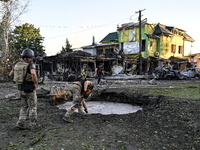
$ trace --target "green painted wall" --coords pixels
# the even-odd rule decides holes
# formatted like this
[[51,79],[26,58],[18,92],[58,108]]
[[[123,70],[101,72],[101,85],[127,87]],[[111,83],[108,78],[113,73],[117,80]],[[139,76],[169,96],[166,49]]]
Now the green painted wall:
[[[157,45],[158,41],[157,39],[150,38],[148,41],[148,48],[146,49],[148,49],[147,53],[148,51],[148,56],[154,56],[155,52],[159,51],[158,50],[158,43]],[[151,50],[150,43],[150,42],[154,42],[153,43],[152,49]]]
[[146,24],[144,27],[143,25],[141,30],[142,36],[142,40],[145,40],[146,41],[145,46],[145,50],[146,51],[142,52],[142,57],[148,57],[149,55],[148,47],[149,43],[149,39],[146,35],[145,32],[146,34],[146,30],[148,33],[148,27]]
[[[145,50],[146,51],[141,53],[143,58],[144,57],[155,56],[155,52],[159,52],[159,57],[166,59],[168,59],[172,56],[181,58],[185,58],[184,55],[185,54],[179,54],[179,46],[183,46],[183,51],[184,49],[184,41],[183,37],[179,35],[169,36],[162,35],[161,34],[160,39],[149,38],[145,35],[147,34],[152,35],[154,31],[155,26],[153,25],[147,25],[147,24],[144,26],[142,26],[142,40],[146,40]],[[133,41],[129,41],[129,37],[130,29],[126,29],[123,31],[119,31],[119,39],[118,37],[119,43],[124,42],[122,43],[131,42],[135,42]],[[139,41],[139,27],[136,28],[136,34],[135,41]],[[172,53],[171,50],[171,45],[174,44],[176,45],[176,53]],[[140,54],[131,54],[133,55],[128,55],[128,57],[136,57]],[[150,43],[153,42],[153,47],[151,50]]]
[[[158,48],[157,41],[157,39],[150,39],[145,35],[148,34],[152,35],[152,34],[154,31],[154,26],[152,25],[147,25],[147,23],[144,27],[143,25],[141,30],[142,34],[142,40],[145,40],[146,42],[145,47],[145,51],[141,53],[143,58],[144,57],[154,56],[155,52],[157,52]],[[119,31],[119,43],[124,42],[122,43],[128,42],[132,42],[134,41],[129,41],[129,37],[130,29],[126,29],[126,30]],[[132,29],[136,29],[136,34],[135,41],[139,41],[139,27],[135,28]],[[150,50],[150,41],[154,42],[153,43],[153,50]],[[130,57],[135,57],[139,54],[134,54],[132,55],[127,55]]]
[[121,41],[121,31],[118,31],[118,36],[120,37],[118,37],[119,49],[121,49],[121,43],[120,45]]

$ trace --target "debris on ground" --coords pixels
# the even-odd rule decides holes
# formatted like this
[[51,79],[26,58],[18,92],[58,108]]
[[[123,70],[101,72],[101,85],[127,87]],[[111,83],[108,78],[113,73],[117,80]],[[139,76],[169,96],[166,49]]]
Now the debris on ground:
[[135,113],[125,114],[120,114],[104,115],[99,113],[97,114],[88,114],[83,116],[75,112],[70,118],[75,121],[72,123],[67,123],[61,119],[66,111],[51,105],[48,93],[53,85],[61,86],[66,82],[56,82],[48,81],[43,85],[39,85],[38,90],[38,123],[42,125],[42,128],[35,130],[14,130],[13,128],[18,120],[20,107],[20,100],[9,100],[9,94],[17,92],[17,88],[13,86],[13,83],[2,83],[0,89],[0,127],[0,141],[1,149],[76,149],[125,149],[129,150],[136,149],[147,149],[151,150],[158,149],[193,149],[195,150],[200,149],[199,139],[200,135],[200,92],[199,88],[200,82],[199,80],[177,80],[176,82],[168,80],[159,80],[160,84],[149,84],[149,80],[138,80],[109,80],[110,86],[104,85],[100,87],[95,86],[93,92],[94,95],[90,101],[102,101],[118,103],[127,103],[133,105],[138,105],[144,108]]

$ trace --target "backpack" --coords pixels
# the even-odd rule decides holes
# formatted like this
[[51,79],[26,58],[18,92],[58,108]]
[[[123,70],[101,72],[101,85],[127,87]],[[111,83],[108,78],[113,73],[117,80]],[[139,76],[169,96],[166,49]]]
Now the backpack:
[[23,62],[19,62],[15,65],[14,70],[14,81],[18,84],[22,84],[27,70],[27,68],[29,64],[30,63]]

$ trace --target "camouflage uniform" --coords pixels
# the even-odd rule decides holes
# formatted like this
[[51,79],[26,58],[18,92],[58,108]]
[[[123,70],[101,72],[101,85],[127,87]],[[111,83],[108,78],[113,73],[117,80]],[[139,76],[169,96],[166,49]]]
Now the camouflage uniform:
[[[74,113],[75,110],[72,109],[73,106],[79,103],[82,97],[81,94],[81,86],[80,86],[76,84],[71,84],[71,87],[70,85],[69,89],[72,93],[73,95],[73,99],[72,104],[70,108],[71,109],[68,109],[65,115],[65,116],[69,117],[70,115]],[[81,102],[81,106],[78,108],[78,112],[81,114],[84,114],[83,110],[83,106]]]
[[[18,84],[18,90],[20,91],[21,101],[21,107],[20,112],[19,119],[17,123],[19,125],[23,126],[27,117],[28,114],[29,116],[29,122],[30,120],[29,126],[32,127],[30,126],[35,126],[37,121],[37,97],[35,89],[34,91],[30,93],[26,93],[23,91],[22,84]],[[31,69],[35,69],[35,65],[31,63],[31,64],[28,69],[26,81],[28,78],[28,80],[32,80],[30,71]],[[20,63],[25,61],[22,60]],[[15,70],[14,71],[15,73]]]
[[34,90],[33,92],[29,93],[25,93],[24,91],[20,91],[21,99],[21,106],[22,104],[20,111],[19,119],[17,123],[17,124],[24,125],[24,123],[26,119],[28,114],[29,114],[30,126],[35,126],[37,121],[37,100],[36,91]]

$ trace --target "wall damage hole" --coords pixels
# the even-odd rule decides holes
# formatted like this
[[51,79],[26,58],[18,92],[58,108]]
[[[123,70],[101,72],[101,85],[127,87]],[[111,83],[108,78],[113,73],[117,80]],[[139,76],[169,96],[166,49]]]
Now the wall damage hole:
[[[142,107],[138,106],[134,106],[130,104],[122,103],[117,103],[101,101],[89,101],[87,102],[86,103],[87,107],[89,112],[89,114],[95,114],[99,113],[104,115],[115,114],[125,114],[134,113],[138,111],[138,110],[142,110]],[[72,104],[72,102],[66,102],[66,103],[58,105],[56,106],[60,109],[69,109]],[[78,112],[78,110],[74,111],[77,112]]]

